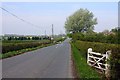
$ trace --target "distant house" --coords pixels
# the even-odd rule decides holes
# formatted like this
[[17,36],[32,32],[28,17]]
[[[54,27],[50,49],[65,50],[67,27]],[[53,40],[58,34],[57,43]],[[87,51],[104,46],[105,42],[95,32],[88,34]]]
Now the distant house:
[[108,35],[115,35],[115,33],[108,30],[104,30],[102,33],[107,36]]

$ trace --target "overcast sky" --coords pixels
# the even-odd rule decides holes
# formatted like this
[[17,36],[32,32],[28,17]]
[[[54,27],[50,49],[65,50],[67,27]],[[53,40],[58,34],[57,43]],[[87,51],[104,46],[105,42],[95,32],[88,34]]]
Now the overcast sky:
[[30,35],[43,35],[45,32],[46,30],[46,34],[51,34],[51,26],[53,23],[54,27],[54,34],[56,34],[65,33],[64,24],[66,20],[66,18],[70,16],[72,14],[77,10],[81,8],[86,8],[90,11],[93,12],[94,16],[97,17],[98,23],[95,27],[95,30],[93,31],[100,32],[106,29],[108,29],[109,30],[118,26],[118,3],[116,2],[73,2],[75,3],[71,2],[72,3],[68,2],[3,2],[1,6],[10,12],[13,13],[23,19],[29,22],[38,26],[38,27],[33,26],[23,22],[15,17],[4,11],[2,11],[2,34],[13,34]]

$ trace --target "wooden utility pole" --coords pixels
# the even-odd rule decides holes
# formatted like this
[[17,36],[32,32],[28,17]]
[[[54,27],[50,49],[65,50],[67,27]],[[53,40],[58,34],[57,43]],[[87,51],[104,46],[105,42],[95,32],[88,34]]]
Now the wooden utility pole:
[[53,23],[52,26],[52,38],[54,38],[54,34]]

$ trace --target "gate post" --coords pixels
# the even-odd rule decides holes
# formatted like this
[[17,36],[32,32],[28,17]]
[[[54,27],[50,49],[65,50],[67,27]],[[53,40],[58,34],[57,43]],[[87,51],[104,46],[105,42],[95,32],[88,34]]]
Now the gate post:
[[90,60],[89,57],[91,51],[92,53],[92,48],[88,48],[87,55],[87,64],[90,65],[89,60]]
[[106,52],[106,66],[105,75],[108,80],[110,77],[110,66],[109,59],[110,61],[111,50],[110,50]]

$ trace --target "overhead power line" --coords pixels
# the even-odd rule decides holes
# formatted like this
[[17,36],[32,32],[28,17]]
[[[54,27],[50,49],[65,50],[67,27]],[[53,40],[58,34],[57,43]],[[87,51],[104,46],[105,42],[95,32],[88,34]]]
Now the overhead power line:
[[13,13],[2,7],[0,7],[0,8],[14,17],[24,22],[25,23],[26,23],[35,27],[40,29],[40,27],[34,24],[30,23],[30,22],[23,19],[19,17]]

